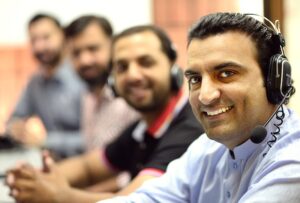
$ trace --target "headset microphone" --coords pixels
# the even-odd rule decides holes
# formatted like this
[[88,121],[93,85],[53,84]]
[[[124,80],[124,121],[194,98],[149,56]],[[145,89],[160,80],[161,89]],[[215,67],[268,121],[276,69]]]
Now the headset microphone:
[[271,120],[275,115],[280,107],[285,102],[287,98],[289,98],[291,91],[292,93],[293,87],[290,87],[288,91],[284,96],[284,97],[276,109],[267,121],[263,126],[259,125],[255,127],[252,131],[250,135],[250,139],[253,143],[258,144],[262,142],[265,138],[267,135],[267,131],[265,127],[266,127]]
[[260,125],[257,126],[252,130],[250,139],[253,143],[258,144],[262,142],[265,138],[267,134],[267,131],[265,127]]

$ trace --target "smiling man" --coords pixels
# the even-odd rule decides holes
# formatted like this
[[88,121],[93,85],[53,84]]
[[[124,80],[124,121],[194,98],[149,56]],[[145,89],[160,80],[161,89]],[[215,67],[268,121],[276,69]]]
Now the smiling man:
[[[231,149],[245,142],[249,138],[249,134],[256,125],[263,124],[271,115],[276,110],[276,105],[270,105],[269,101],[267,100],[263,77],[257,77],[261,75],[259,63],[256,59],[257,55],[254,44],[246,34],[232,31],[209,37],[204,40],[192,40],[189,45],[188,51],[189,59],[189,68],[185,73],[189,82],[190,92],[190,102],[197,118],[202,123],[209,138],[221,143],[227,146],[227,148]],[[243,46],[237,46],[238,42],[243,42]]]
[[191,28],[188,40],[188,67],[185,73],[188,80],[190,92],[189,100],[195,115],[204,128],[206,133],[193,143],[182,157],[170,163],[166,173],[161,177],[146,183],[134,193],[126,197],[119,197],[112,200],[103,201],[103,203],[114,202],[138,203],[147,202],[197,203],[212,202],[216,203],[233,202],[300,202],[300,160],[299,156],[300,140],[300,120],[293,111],[284,105],[293,93],[294,89],[291,83],[290,66],[283,52],[284,41],[275,26],[270,27],[251,16],[237,13],[216,13],[204,17]]

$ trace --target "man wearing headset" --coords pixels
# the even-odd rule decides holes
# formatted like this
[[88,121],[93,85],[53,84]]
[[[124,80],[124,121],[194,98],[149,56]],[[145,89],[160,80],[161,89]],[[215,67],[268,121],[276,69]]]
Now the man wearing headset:
[[262,23],[251,15],[232,13],[216,13],[204,17],[194,25],[189,33],[188,44],[188,65],[185,75],[188,80],[190,95],[189,99],[194,113],[205,129],[206,134],[195,141],[181,158],[171,162],[166,172],[162,177],[149,181],[136,191],[127,197],[118,197],[112,200],[103,201],[103,203],[118,202],[138,203],[142,202],[153,203],[151,202],[178,203],[189,202],[194,203],[215,202],[300,202],[300,159],[299,155],[300,141],[300,121],[293,111],[282,105],[294,92],[290,77],[290,66],[284,55],[282,48],[284,42],[278,30]]
[[114,195],[110,193],[100,194],[87,192],[73,188],[69,185],[75,185],[83,187],[88,184],[115,175],[120,171],[129,171],[133,179],[130,183],[117,194],[124,195],[132,192],[147,180],[155,178],[163,174],[169,162],[181,156],[187,148],[203,131],[193,114],[187,98],[184,94],[181,87],[182,79],[182,71],[175,65],[176,53],[170,40],[164,32],[155,26],[137,26],[124,31],[114,38],[112,52],[112,76],[111,83],[117,94],[121,96],[133,107],[141,113],[142,119],[131,126],[119,137],[105,148],[101,153],[88,154],[62,163],[59,167],[54,164],[49,156],[44,156],[44,172],[39,172],[25,164],[9,172],[7,182],[11,189],[12,196],[19,202],[28,202],[32,203],[39,202],[47,203],[68,202],[94,202]]

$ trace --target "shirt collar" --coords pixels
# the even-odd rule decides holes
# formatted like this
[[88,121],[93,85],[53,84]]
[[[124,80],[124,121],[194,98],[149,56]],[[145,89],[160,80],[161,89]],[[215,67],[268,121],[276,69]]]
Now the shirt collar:
[[182,88],[176,95],[172,97],[168,103],[168,104],[162,112],[153,123],[149,126],[147,126],[146,122],[142,120],[138,124],[133,132],[133,136],[137,141],[141,141],[143,139],[143,135],[146,130],[151,136],[152,136],[156,139],[159,139],[166,131],[174,119],[183,108],[186,103],[187,103],[188,99],[184,94]]
[[55,72],[53,76],[53,80],[55,80],[59,82],[63,82],[66,79],[67,75],[67,71],[70,71],[66,68],[72,68],[70,67],[69,67],[71,62],[67,59],[66,59],[60,64],[59,65],[56,72]]
[[106,102],[110,102],[116,99],[116,98],[113,94],[112,90],[106,85],[105,84],[101,90],[101,93],[99,94],[95,94],[94,92],[88,91],[86,92],[85,97],[88,98],[90,99],[88,100],[93,100],[97,105],[101,105],[99,104],[105,101]]
[[176,95],[171,98],[168,104],[157,119],[148,127],[147,132],[155,138],[157,139],[161,137],[165,132],[168,128],[173,120],[178,114],[182,109],[187,102],[187,97],[184,96],[182,88]]

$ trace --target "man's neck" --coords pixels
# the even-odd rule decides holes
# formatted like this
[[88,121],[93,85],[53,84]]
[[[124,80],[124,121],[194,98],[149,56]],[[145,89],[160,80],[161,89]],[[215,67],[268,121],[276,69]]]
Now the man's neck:
[[142,117],[143,119],[147,124],[149,126],[156,121],[159,117],[165,110],[166,108],[169,104],[170,100],[174,95],[172,93],[168,99],[166,103],[159,108],[157,108],[157,109],[145,112],[141,112]]
[[152,111],[150,112],[143,112],[141,115],[143,119],[147,124],[149,126],[158,118],[161,112],[162,111]]
[[58,69],[60,65],[63,61],[65,56],[64,52],[62,52],[60,58],[60,59],[57,64],[53,65],[43,64],[41,64],[42,68],[42,72],[43,76],[47,79],[53,78]]
[[57,66],[50,67],[42,66],[43,68],[42,72],[43,76],[47,79],[53,78],[59,66],[60,65],[55,65]]
[[102,94],[104,85],[100,84],[99,84],[97,85],[96,85],[92,87],[89,88],[91,94],[95,96],[96,97],[98,97]]

